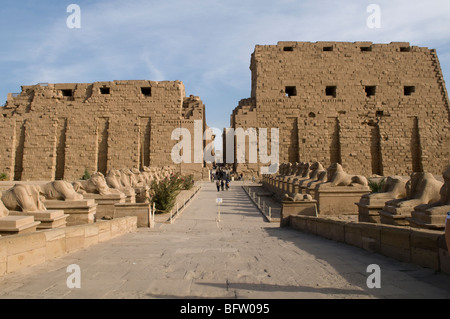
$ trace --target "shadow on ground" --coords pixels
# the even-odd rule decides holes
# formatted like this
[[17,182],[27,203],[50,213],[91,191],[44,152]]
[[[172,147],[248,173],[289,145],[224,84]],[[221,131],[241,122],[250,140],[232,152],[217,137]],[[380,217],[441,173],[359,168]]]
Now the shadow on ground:
[[[425,268],[412,264],[401,262],[389,257],[367,251],[361,248],[338,242],[315,235],[306,233],[289,228],[270,228],[268,227],[264,230],[271,236],[273,236],[287,243],[291,243],[328,264],[332,267],[351,284],[359,287],[368,294],[378,298],[450,298],[450,276],[436,271],[432,269]],[[367,287],[367,279],[372,273],[367,271],[367,267],[372,264],[376,264],[380,266],[381,270],[381,288],[377,289],[371,289]],[[423,291],[412,289],[413,285],[417,287],[417,282],[424,287]],[[349,260],[347,256],[360,256],[358,260]],[[343,293],[341,292],[329,292],[332,293]],[[317,238],[321,241],[317,243]],[[362,290],[357,292],[361,294]]]

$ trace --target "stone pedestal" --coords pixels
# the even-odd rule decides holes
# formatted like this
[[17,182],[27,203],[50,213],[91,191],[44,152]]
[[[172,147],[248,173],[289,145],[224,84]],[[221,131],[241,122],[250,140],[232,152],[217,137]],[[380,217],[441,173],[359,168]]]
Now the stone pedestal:
[[154,224],[151,218],[151,207],[149,203],[117,203],[114,205],[115,209],[114,214],[114,218],[124,217],[129,216],[137,216],[137,227],[148,227],[153,228]]
[[289,176],[286,180],[284,189],[285,193],[291,194],[295,194],[295,186],[297,182],[298,184],[298,180],[302,178],[301,176],[293,175],[291,176]]
[[148,187],[138,187],[140,188],[135,188],[135,203],[149,203],[150,192],[150,188]]
[[95,194],[88,193],[83,195],[84,199],[94,199],[97,204],[98,204],[96,214],[96,220],[100,220],[104,217],[113,218],[115,209],[114,205],[118,203],[126,203],[126,195],[122,193],[116,193],[107,195],[103,195]]
[[136,194],[134,193],[132,194],[126,194],[125,202],[128,203],[136,203]]
[[71,201],[51,200],[46,200],[44,203],[46,208],[54,210],[63,210],[65,214],[69,215],[66,221],[68,226],[73,226],[77,225],[94,223],[98,204],[97,205],[94,199],[86,199],[82,200]]
[[283,201],[282,203],[280,223],[280,227],[284,227],[289,226],[290,222],[290,216],[295,216],[299,215],[308,216],[317,216],[317,200],[311,201]]
[[9,214],[11,216],[29,216],[34,217],[34,220],[41,223],[37,225],[37,229],[52,229],[66,227],[66,220],[69,215],[64,214],[64,210],[48,210],[44,211],[22,212],[14,211],[10,211]]
[[310,194],[314,199],[315,197],[315,189],[318,184],[324,182],[312,181],[308,180],[300,186],[299,187],[299,193],[304,194]]
[[426,206],[418,205],[411,213],[411,218],[407,218],[407,220],[412,227],[428,229],[435,230],[445,230],[445,223],[447,215],[447,212],[450,212],[450,205],[431,207],[427,209]]
[[[414,210],[414,206],[410,206],[398,207],[394,204],[385,204],[385,206],[379,211],[380,215],[380,223],[385,224],[399,226],[410,226],[409,221],[406,219],[411,217],[411,214]],[[401,201],[397,202],[400,203]]]
[[367,186],[328,186],[326,183],[317,185],[315,190],[316,194],[315,198],[318,203],[318,212],[319,216],[340,215],[358,215],[358,210],[355,203],[360,201],[361,197],[366,194],[370,193],[370,188]]
[[358,221],[361,222],[377,223],[377,224],[381,223],[380,219],[381,219],[379,211],[381,211],[385,205],[386,202],[392,200],[392,197],[378,198],[372,198],[366,195],[361,197],[360,201],[356,204],[358,207]]
[[315,181],[310,181],[304,185],[302,185],[302,187],[300,190],[302,194],[308,194],[312,196],[312,197],[316,199],[316,189],[319,184],[323,184],[327,181],[319,180],[313,180]]
[[124,188],[120,189],[112,188],[115,190],[122,192],[125,196],[125,202],[128,203],[136,203],[136,193],[135,189],[131,188]]
[[282,187],[282,183],[284,176],[280,176],[275,179],[274,187],[278,189],[281,189]]
[[0,218],[0,235],[13,235],[32,232],[36,231],[37,227],[40,223],[39,221],[35,221],[33,216],[18,216],[8,215],[10,216]]
[[305,177],[302,177],[300,176],[296,178],[292,181],[292,187],[291,185],[292,192],[293,194],[300,193],[301,193],[301,186],[305,179]]

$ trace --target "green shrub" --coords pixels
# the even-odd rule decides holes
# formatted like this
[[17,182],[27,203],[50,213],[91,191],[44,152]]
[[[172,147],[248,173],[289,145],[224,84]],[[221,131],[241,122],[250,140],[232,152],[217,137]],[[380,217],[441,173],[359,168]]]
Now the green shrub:
[[82,180],[89,180],[91,176],[91,175],[87,169],[85,169],[84,174],[82,178]]
[[151,185],[151,194],[150,201],[151,205],[155,204],[156,213],[168,213],[174,207],[177,195],[179,194],[181,190],[186,190],[191,189],[194,185],[194,179],[193,175],[186,176],[182,176],[178,173],[167,177],[159,181],[159,184],[157,181],[153,181]]
[[182,186],[181,186],[183,190],[189,190],[193,188],[194,184],[194,176],[192,175],[187,175],[189,176],[182,177]]
[[176,198],[181,189],[182,181],[179,174],[174,174],[158,182],[153,181],[151,187],[153,195],[151,199],[151,204],[155,203],[155,207],[158,213],[166,213],[170,211],[174,206]]
[[370,188],[372,193],[377,193],[382,191],[385,184],[385,179],[383,178],[382,180],[378,182],[371,180],[369,180],[368,184]]
[[7,181],[8,179],[8,177],[6,173],[0,173],[0,181]]

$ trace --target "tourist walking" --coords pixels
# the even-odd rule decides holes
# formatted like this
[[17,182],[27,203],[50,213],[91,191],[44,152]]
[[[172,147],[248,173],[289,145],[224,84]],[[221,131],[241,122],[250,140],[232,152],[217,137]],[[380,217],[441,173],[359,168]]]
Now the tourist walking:
[[220,187],[221,185],[219,180],[217,179],[216,183],[217,191],[219,192],[220,191]]
[[222,179],[220,184],[221,186],[222,192],[224,189],[224,180]]

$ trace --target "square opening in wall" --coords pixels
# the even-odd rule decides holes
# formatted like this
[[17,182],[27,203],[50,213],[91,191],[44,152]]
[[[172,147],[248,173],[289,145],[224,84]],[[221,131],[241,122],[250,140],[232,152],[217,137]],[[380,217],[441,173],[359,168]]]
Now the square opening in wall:
[[415,91],[415,86],[404,86],[404,94],[405,96],[409,96],[413,94]]
[[72,97],[73,95],[73,90],[69,89],[62,89],[61,92],[64,97]]
[[369,97],[374,96],[376,92],[376,86],[366,86],[365,88],[366,96]]
[[335,98],[336,96],[336,88],[338,87],[334,86],[327,86],[325,91],[327,96],[331,96]]
[[400,52],[410,52],[411,50],[411,48],[409,47],[400,47]]
[[283,50],[283,51],[288,52],[292,52],[293,51],[293,47],[287,46],[288,47],[284,47]]
[[368,47],[360,47],[361,52],[370,52],[372,51],[372,47],[370,46]]
[[151,87],[141,87],[141,93],[146,96],[151,96]]
[[110,94],[110,88],[108,87],[103,87],[101,88],[100,89],[100,93],[103,94]]
[[297,96],[297,91],[295,86],[286,86],[285,91],[286,96],[289,97],[293,96]]
[[333,51],[333,47],[331,46],[327,46],[323,47],[323,49],[324,52],[329,52]]

